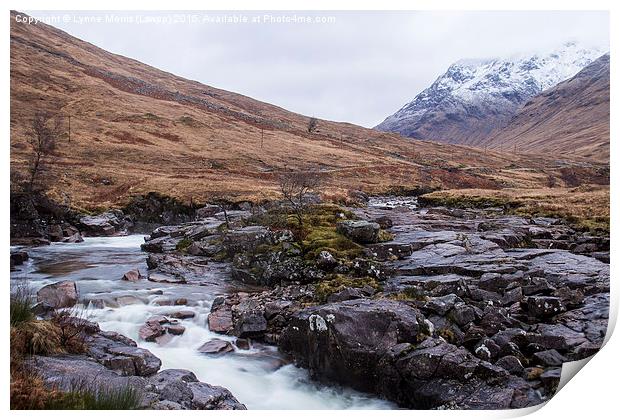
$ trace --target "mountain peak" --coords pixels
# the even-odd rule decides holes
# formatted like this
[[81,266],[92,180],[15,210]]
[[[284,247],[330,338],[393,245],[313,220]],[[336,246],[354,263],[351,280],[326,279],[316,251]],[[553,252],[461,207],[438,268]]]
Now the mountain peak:
[[450,142],[475,144],[475,139],[486,134],[506,122],[515,111],[530,98],[566,79],[571,77],[605,52],[600,48],[588,48],[572,41],[543,53],[525,54],[508,58],[464,59],[456,62],[428,88],[376,127],[381,130],[395,132],[408,136],[424,139],[440,139]]

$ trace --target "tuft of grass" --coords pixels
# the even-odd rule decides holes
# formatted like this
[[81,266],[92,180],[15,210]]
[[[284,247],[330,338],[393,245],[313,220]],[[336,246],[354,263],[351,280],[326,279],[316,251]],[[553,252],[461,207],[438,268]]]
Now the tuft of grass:
[[14,410],[31,410],[35,409],[56,410],[128,410],[141,408],[142,402],[142,393],[128,384],[117,388],[101,387],[97,388],[82,386],[74,386],[72,390],[66,392],[53,387],[48,387],[40,377],[31,372],[21,372],[17,374],[12,374],[11,381],[10,408]]
[[24,323],[31,321],[35,319],[35,315],[32,308],[34,303],[31,291],[26,285],[21,285],[21,284],[14,287],[10,294],[10,324],[12,328]]
[[12,349],[24,356],[31,355],[49,355],[65,353],[60,340],[61,334],[60,328],[50,321],[44,320],[33,320],[19,324],[17,327],[12,327],[10,339]]
[[74,407],[64,407],[64,409],[106,410],[127,410],[136,409],[140,407],[142,400],[142,394],[135,388],[128,384],[124,386],[112,388],[102,387],[95,389],[86,389],[68,393],[70,397],[69,400],[74,402]]

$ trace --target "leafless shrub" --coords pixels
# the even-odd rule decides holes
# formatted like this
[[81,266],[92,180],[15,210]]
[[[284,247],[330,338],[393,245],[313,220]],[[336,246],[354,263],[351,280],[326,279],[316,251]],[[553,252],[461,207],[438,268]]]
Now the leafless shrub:
[[60,116],[53,116],[46,112],[38,112],[33,119],[29,135],[28,141],[31,151],[28,168],[29,178],[27,186],[27,190],[31,192],[37,187],[40,182],[41,174],[45,171],[47,166],[53,158],[59,140],[63,132]]
[[318,192],[323,183],[324,179],[321,173],[317,172],[302,171],[294,172],[284,172],[279,178],[279,183],[280,191],[289,207],[290,207],[298,223],[298,228],[303,232],[304,224],[304,217],[307,211],[308,206],[310,202],[311,195]]
[[58,338],[61,346],[70,353],[80,354],[86,352],[86,337],[93,332],[94,324],[86,319],[85,313],[77,308],[57,310],[52,314],[50,321],[58,328]]

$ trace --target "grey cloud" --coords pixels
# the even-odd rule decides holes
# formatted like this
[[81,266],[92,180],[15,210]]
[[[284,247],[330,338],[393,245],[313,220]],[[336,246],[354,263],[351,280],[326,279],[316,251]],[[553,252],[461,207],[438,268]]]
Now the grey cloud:
[[[227,13],[231,15],[308,15],[312,17],[336,16],[336,23],[318,24],[144,24],[79,24],[72,22],[57,22],[53,25],[100,47],[144,62],[170,72],[220,88],[244,94],[304,114],[332,120],[347,121],[370,127],[380,122],[425,88],[453,62],[463,58],[480,58],[509,55],[552,48],[568,40],[576,40],[588,45],[608,48],[609,42],[609,16],[607,12],[474,12],[237,12]],[[112,14],[119,16],[170,16],[173,12],[31,12],[32,16],[88,16]],[[227,12],[186,12],[197,15],[223,15]]]

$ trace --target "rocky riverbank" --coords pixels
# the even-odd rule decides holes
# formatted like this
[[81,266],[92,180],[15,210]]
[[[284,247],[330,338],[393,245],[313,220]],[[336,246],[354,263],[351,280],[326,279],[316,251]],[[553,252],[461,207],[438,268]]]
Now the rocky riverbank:
[[[197,211],[196,221],[155,228],[141,246],[147,254],[147,272],[128,271],[122,279],[128,283],[140,282],[195,291],[218,284],[222,291],[212,303],[206,321],[211,332],[231,336],[230,340],[215,338],[204,343],[195,351],[213,357],[232,357],[245,349],[259,348],[261,344],[276,345],[284,355],[273,359],[275,370],[291,360],[310,371],[315,380],[344,385],[385,398],[407,408],[505,409],[537,405],[552,396],[558,384],[563,362],[587,357],[599,350],[606,332],[609,303],[609,238],[578,232],[556,219],[506,216],[501,209],[454,209],[442,207],[418,208],[413,198],[374,198],[364,207],[348,208],[319,203],[309,210],[303,231],[290,222],[286,207],[278,206],[223,212],[211,205]],[[156,408],[239,408],[233,396],[218,388],[197,383],[190,372],[157,373],[156,361],[126,340],[93,328],[89,355],[40,358],[43,377],[63,366],[76,366],[53,377],[70,377],[72,372],[105,369],[120,377],[136,377],[139,388],[149,395],[148,406]],[[179,321],[196,316],[193,299],[174,295],[158,297],[151,303],[179,309],[148,318],[139,330],[140,340],[162,346],[187,333]],[[118,297],[111,300],[81,300],[85,304],[100,308],[141,302],[139,297]],[[194,388],[212,390],[214,404],[201,405],[188,396]],[[152,389],[160,378],[179,398]],[[47,302],[58,297],[43,290],[38,300]],[[15,253],[15,264],[28,256]]]
[[196,209],[191,205],[185,205],[174,199],[156,193],[134,196],[125,207],[94,214],[79,212],[66,205],[60,204],[41,193],[12,192],[10,207],[11,245],[47,245],[53,242],[78,243],[83,241],[83,236],[115,236],[138,232],[147,232],[159,226],[192,221],[195,217]]
[[[361,247],[352,257],[328,248],[309,251],[286,230],[248,224],[240,220],[237,228],[219,232],[211,220],[156,230],[143,247],[152,253],[153,270],[163,270],[181,281],[188,281],[197,258],[208,264],[211,258],[231,261],[234,279],[248,284],[266,286],[265,291],[230,293],[214,301],[208,323],[213,331],[276,344],[321,380],[340,383],[387,398],[407,408],[514,408],[535,405],[552,396],[559,381],[562,362],[588,357],[598,351],[606,332],[609,302],[609,239],[581,234],[556,219],[507,216],[500,209],[462,210],[443,208],[414,209],[411,203],[383,205],[379,202],[334,219],[338,234]],[[390,240],[380,244],[379,232]]]

